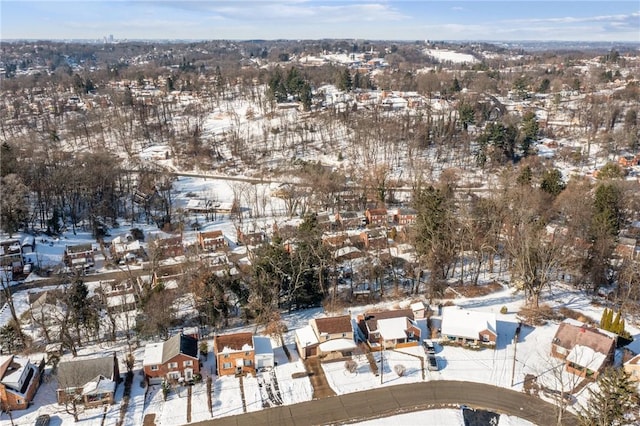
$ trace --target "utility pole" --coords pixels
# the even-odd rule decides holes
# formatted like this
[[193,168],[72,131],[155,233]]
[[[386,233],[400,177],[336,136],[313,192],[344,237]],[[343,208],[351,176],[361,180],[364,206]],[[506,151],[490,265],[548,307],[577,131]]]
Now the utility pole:
[[381,365],[380,373],[381,381],[380,383],[382,386],[383,382],[384,362],[384,346],[381,352],[380,366]]

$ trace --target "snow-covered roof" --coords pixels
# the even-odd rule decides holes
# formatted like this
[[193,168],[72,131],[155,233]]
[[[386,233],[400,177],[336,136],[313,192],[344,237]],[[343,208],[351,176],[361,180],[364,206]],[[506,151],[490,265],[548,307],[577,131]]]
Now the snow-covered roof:
[[309,325],[295,330],[296,337],[298,341],[302,347],[307,347],[318,343],[319,342],[313,328]]
[[349,339],[344,339],[335,339],[324,342],[319,345],[320,350],[323,352],[342,351],[355,349],[357,347],[354,341]]
[[403,339],[407,337],[405,330],[407,329],[407,317],[401,317],[399,318],[395,318],[381,319],[377,321],[378,329],[381,337],[385,340],[392,340]]
[[273,355],[273,349],[271,343],[270,337],[260,336],[254,336],[253,341],[255,349],[255,356],[262,355]]
[[114,392],[117,384],[113,381],[102,376],[98,376],[86,384],[83,388],[82,395],[98,395],[100,394]]
[[424,303],[420,301],[418,302],[412,303],[410,306],[411,310],[415,312],[415,311],[424,310],[425,308]]
[[490,312],[470,311],[454,306],[443,308],[441,332],[443,336],[454,336],[471,339],[478,339],[480,331],[488,330],[497,335],[496,319],[496,315]]
[[107,297],[107,306],[112,308],[117,307],[123,305],[129,305],[135,303],[135,295],[131,293],[126,293],[126,294]]
[[576,345],[569,353],[567,356],[567,360],[582,367],[584,367],[594,371],[598,371],[606,361],[607,355],[596,351],[586,346]]
[[150,343],[145,346],[145,351],[143,361],[143,366],[157,365],[162,364],[163,342],[159,343]]

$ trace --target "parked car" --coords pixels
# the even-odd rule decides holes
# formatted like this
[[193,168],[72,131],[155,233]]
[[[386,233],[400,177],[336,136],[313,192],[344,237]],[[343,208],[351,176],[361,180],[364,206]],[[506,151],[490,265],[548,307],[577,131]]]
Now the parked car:
[[428,370],[433,371],[438,371],[439,369],[436,357],[432,354],[429,354],[428,357],[428,367],[427,365]]
[[435,348],[431,340],[424,340],[423,343],[423,347],[426,353],[429,354],[435,354]]
[[50,416],[47,414],[43,414],[39,416],[38,416],[35,423],[35,426],[48,426],[50,423]]

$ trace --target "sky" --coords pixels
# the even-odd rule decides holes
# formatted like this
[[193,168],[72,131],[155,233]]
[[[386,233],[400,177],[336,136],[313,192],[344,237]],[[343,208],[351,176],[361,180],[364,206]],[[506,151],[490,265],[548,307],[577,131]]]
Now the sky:
[[313,39],[334,38],[389,40],[547,40],[572,41],[619,41],[640,42],[640,0],[609,1],[573,0],[550,1],[528,0],[471,1],[389,0],[204,0],[189,1],[173,0],[85,0],[63,1],[0,0],[0,39],[101,39],[111,34],[116,40],[135,39],[220,39],[238,40],[257,39]]

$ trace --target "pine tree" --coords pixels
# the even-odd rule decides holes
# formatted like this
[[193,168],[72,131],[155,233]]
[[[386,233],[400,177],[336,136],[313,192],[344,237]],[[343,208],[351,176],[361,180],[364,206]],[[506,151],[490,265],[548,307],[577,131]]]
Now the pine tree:
[[616,314],[615,318],[612,323],[611,328],[607,330],[613,332],[619,335],[619,330],[621,319],[620,311],[619,310]]
[[604,329],[606,330],[610,330],[612,328],[613,322],[613,310],[611,309],[609,309],[607,313],[607,316]]
[[586,405],[579,414],[579,421],[581,425],[590,426],[629,425],[634,424],[639,420],[637,413],[637,408],[640,401],[635,385],[632,382],[628,373],[621,369],[609,368],[600,374],[597,380],[597,388],[589,388],[589,399]]
[[608,308],[605,308],[602,314],[600,321],[600,328],[604,330],[605,330],[606,320],[608,313]]

